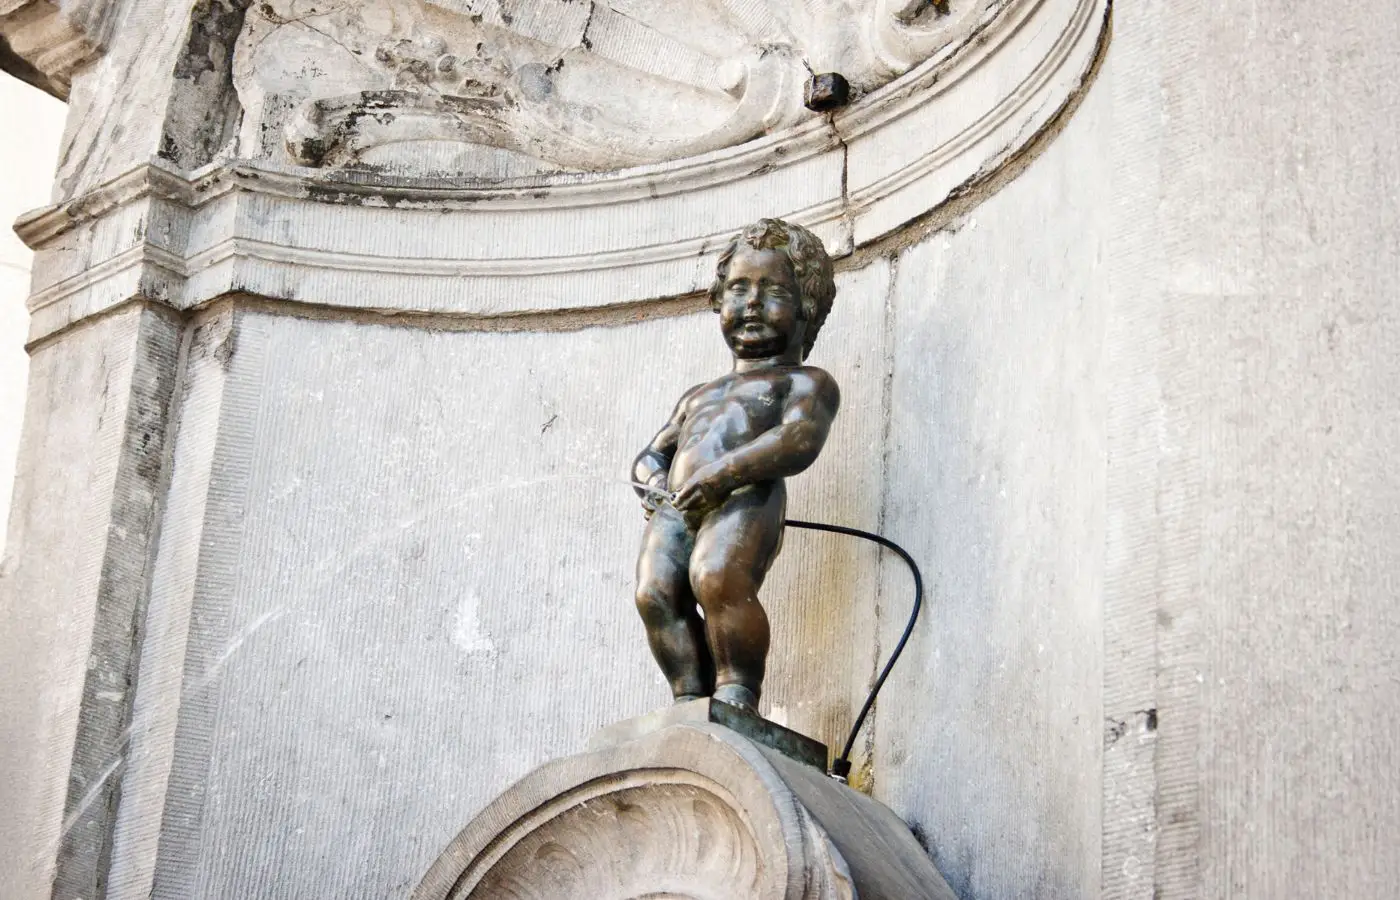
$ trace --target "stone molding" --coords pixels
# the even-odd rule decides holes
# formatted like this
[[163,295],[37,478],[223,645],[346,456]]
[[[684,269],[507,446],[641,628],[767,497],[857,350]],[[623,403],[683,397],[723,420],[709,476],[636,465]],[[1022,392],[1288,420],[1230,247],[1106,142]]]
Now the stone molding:
[[100,56],[104,49],[118,3],[114,0],[0,0],[0,37],[13,55],[10,59],[0,54],[0,66],[12,74],[61,99],[67,100],[74,73]]
[[716,252],[737,228],[761,215],[780,215],[813,228],[838,257],[884,237],[989,179],[1071,105],[1107,43],[1109,0],[1041,0],[1010,5],[968,38],[834,115],[809,120],[782,132],[696,157],[611,172],[524,177],[488,186],[447,178],[420,178],[239,160],[222,160],[188,174],[158,159],[69,202],[24,216],[15,228],[36,253],[30,303],[32,341],[139,296],[185,311],[238,291],[325,308],[483,318],[620,306],[699,291],[708,285]]
[[516,783],[474,817],[434,862],[413,895],[414,900],[550,900],[561,897],[599,898],[666,897],[723,900],[739,897],[770,900],[952,900],[952,892],[902,822],[886,808],[807,765],[789,759],[719,725],[699,722],[673,725],[639,739],[546,764]]

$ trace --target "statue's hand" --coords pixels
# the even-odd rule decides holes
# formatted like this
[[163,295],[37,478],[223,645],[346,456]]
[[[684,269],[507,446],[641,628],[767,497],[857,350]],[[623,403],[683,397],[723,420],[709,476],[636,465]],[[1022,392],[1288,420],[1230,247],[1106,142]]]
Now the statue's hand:
[[712,463],[695,471],[677,493],[672,503],[680,511],[698,515],[702,515],[718,506],[735,487],[724,467],[718,463]]
[[663,487],[666,479],[662,478],[659,485],[652,481],[647,488],[641,490],[641,500],[645,517],[649,520],[660,505],[671,500],[671,493]]

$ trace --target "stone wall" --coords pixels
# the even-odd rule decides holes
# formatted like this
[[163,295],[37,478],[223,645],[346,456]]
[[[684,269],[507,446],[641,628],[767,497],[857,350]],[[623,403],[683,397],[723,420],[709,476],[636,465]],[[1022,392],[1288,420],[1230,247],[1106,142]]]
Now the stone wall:
[[1151,882],[1161,897],[1389,896],[1400,876],[1400,856],[1387,836],[1400,827],[1396,731],[1383,711],[1400,669],[1395,649],[1400,483],[1383,461],[1400,439],[1400,370],[1395,359],[1398,218],[1392,196],[1397,164],[1393,53],[1400,17],[1392,3],[1352,3],[1341,17],[1304,18],[1302,5],[1149,4],[1124,7],[1114,62],[1116,229],[1110,250],[1113,315],[1110,326],[1109,578],[1106,713],[1140,736],[1132,709],[1155,708],[1155,761],[1112,771],[1109,807],[1151,782],[1156,810],[1155,862],[1143,826],[1129,848],[1132,817],[1112,811],[1105,839],[1104,878],[1119,896],[1142,896]]
[[[599,726],[669,702],[632,605],[632,567],[643,519],[626,479],[631,457],[665,418],[678,392],[724,366],[724,349],[709,312],[618,328],[545,333],[442,332],[229,310],[208,315],[193,332],[163,538],[157,552],[138,707],[179,711],[178,721],[136,737],[126,790],[164,807],[125,802],[118,825],[117,859],[136,860],[159,839],[155,896],[403,896],[465,820],[510,783],[544,761],[578,751]],[[777,629],[769,714],[835,742],[869,663],[849,642],[875,591],[871,554],[796,535],[767,592]],[[851,393],[851,414],[821,465],[794,500],[792,512],[874,526],[878,511],[879,370],[879,317],[863,320],[854,304],[832,319],[829,346],[863,348],[832,366]],[[148,878],[136,864],[120,874]]]
[[[1020,177],[942,232],[897,256],[890,300],[891,388],[883,528],[922,559],[931,585],[929,612],[881,703],[873,741],[875,792],[923,832],[951,885],[967,897],[1084,897],[1098,893],[1099,871],[1105,485],[1104,334],[1110,306],[1101,274],[1110,186],[1086,173],[1108,156],[1109,93],[1100,81],[1054,144]],[[908,581],[893,563],[881,597],[881,647],[891,647],[903,626]]]

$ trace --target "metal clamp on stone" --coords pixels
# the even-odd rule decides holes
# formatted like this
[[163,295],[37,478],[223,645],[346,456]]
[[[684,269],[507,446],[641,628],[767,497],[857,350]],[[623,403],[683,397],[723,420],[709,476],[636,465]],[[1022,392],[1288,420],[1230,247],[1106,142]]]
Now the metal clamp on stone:
[[839,73],[812,74],[807,83],[804,92],[804,104],[808,109],[818,112],[826,112],[846,106],[850,100],[850,86],[847,80]]

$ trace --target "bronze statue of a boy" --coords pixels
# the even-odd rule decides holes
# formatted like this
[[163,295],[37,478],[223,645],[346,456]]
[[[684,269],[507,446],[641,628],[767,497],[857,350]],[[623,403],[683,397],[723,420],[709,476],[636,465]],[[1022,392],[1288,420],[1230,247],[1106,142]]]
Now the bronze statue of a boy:
[[735,361],[731,373],[685,391],[667,422],[635,460],[632,476],[649,516],[638,561],[636,602],[654,655],[678,702],[708,696],[753,710],[760,694],[769,642],[769,623],[756,595],[781,546],[786,498],[784,478],[801,473],[817,459],[839,406],[839,391],[833,378],[823,370],[803,365],[836,295],[831,261],[819,239],[804,228],[773,219],[762,219],[739,234],[721,254],[709,297]]

